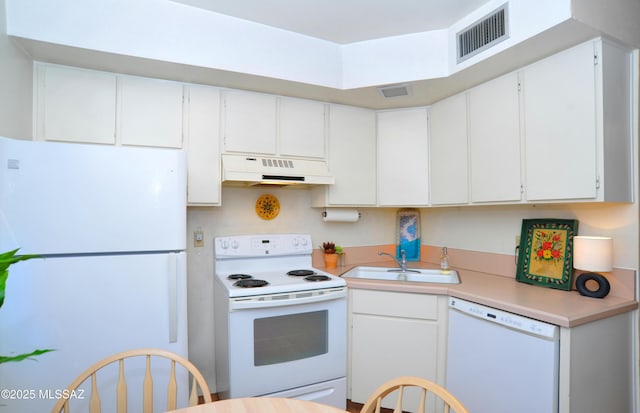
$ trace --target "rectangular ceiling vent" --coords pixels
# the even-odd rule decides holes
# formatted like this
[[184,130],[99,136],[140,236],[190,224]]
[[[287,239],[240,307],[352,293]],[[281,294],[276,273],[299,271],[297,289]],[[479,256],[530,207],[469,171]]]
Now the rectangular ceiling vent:
[[404,84],[402,85],[394,85],[379,87],[378,90],[381,95],[385,98],[391,98],[407,96],[411,95],[411,89],[409,85]]
[[457,34],[457,62],[460,63],[481,52],[508,38],[508,13],[507,2],[503,6],[469,26]]

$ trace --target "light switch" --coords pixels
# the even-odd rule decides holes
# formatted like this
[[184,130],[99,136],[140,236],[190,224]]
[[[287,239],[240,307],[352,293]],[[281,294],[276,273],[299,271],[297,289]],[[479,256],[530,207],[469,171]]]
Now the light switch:
[[196,230],[194,233],[194,247],[204,247],[204,234],[202,230]]

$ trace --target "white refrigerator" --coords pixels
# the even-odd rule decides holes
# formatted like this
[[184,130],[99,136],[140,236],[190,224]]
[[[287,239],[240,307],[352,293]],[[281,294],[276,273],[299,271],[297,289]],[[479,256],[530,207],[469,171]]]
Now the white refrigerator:
[[[38,254],[40,258],[19,262],[10,267],[4,304],[0,309],[0,355],[13,355],[45,348],[56,349],[33,360],[0,364],[0,412],[49,412],[55,403],[56,392],[64,388],[78,375],[95,362],[116,352],[141,347],[159,347],[187,356],[186,248],[186,175],[185,154],[180,150],[155,148],[123,147],[17,140],[0,138],[0,253],[20,247],[19,254]],[[136,397],[144,373],[141,364],[136,378],[129,380],[129,411],[141,411],[141,401]],[[162,411],[165,396],[163,378],[155,381],[156,411]],[[103,411],[115,411],[114,402],[107,394],[112,389],[104,389]],[[183,401],[187,399],[188,384],[184,374],[180,377]],[[115,386],[114,370],[111,377],[99,378],[102,386]],[[88,391],[78,403],[88,405]]]

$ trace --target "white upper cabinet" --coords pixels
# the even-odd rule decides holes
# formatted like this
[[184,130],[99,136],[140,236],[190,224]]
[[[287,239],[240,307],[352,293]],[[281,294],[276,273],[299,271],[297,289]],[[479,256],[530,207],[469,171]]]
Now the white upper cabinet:
[[468,202],[468,162],[467,119],[466,95],[462,93],[445,99],[432,105],[429,110],[430,147],[429,152],[431,202],[433,205],[464,204]]
[[223,151],[227,152],[315,158],[323,159],[326,155],[325,143],[326,139],[325,133],[326,129],[325,104],[321,102],[234,90],[224,90],[223,95],[224,104],[223,113]]
[[327,105],[322,102],[285,97],[279,97],[279,154],[285,156],[310,157],[323,159],[326,155],[325,143],[326,141],[326,118],[325,113]]
[[111,73],[45,64],[36,64],[36,139],[89,143],[133,145],[178,148],[182,148],[183,124],[183,87],[181,83],[149,78],[120,75]]
[[612,43],[596,40],[587,42],[531,65],[523,70],[524,136],[526,171],[525,193],[527,201],[570,200],[587,200],[625,202],[632,200],[632,165],[630,123],[631,84],[630,79],[630,53]]
[[520,125],[518,77],[515,72],[493,80],[471,89],[467,92],[468,104],[468,129],[471,202],[477,203],[521,201]]
[[277,130],[276,115],[276,96],[265,94],[233,90],[224,90],[223,95],[223,152],[230,152],[268,154],[276,154],[276,134]]
[[427,108],[414,108],[414,109],[383,111],[377,113],[378,167],[378,205],[383,206],[426,206],[429,201],[428,180],[429,170]]
[[335,184],[313,188],[312,206],[376,206],[376,141],[375,112],[368,109],[342,105],[330,105],[329,122],[329,148],[328,158],[330,171],[335,178]]
[[36,106],[35,110],[36,138],[44,140],[110,144],[114,144],[116,139],[116,74],[108,73],[50,65],[36,64]]
[[219,136],[219,124],[220,90],[213,87],[194,85],[187,86],[188,94],[188,103],[185,109],[186,117],[186,132],[185,147],[187,154],[188,204],[201,206],[206,205],[221,205],[221,182]]
[[118,78],[119,86],[119,134],[121,144],[147,146],[181,148],[183,131],[183,87],[181,83],[156,79],[130,76],[122,76]]

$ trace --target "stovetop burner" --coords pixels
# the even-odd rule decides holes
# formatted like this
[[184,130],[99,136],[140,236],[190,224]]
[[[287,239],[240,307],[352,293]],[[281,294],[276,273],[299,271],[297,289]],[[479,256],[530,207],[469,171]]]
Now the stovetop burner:
[[227,278],[227,279],[232,280],[241,280],[250,279],[254,277],[252,276],[247,274],[237,273],[235,274],[230,274]]
[[268,281],[250,278],[248,279],[242,279],[238,281],[236,281],[233,285],[237,287],[246,288],[252,288],[263,287],[269,284]]
[[330,277],[325,275],[313,274],[314,275],[310,275],[304,278],[305,280],[314,282],[321,281],[326,281],[330,280]]
[[287,275],[292,276],[310,276],[315,274],[315,272],[311,270],[293,270],[287,272]]

